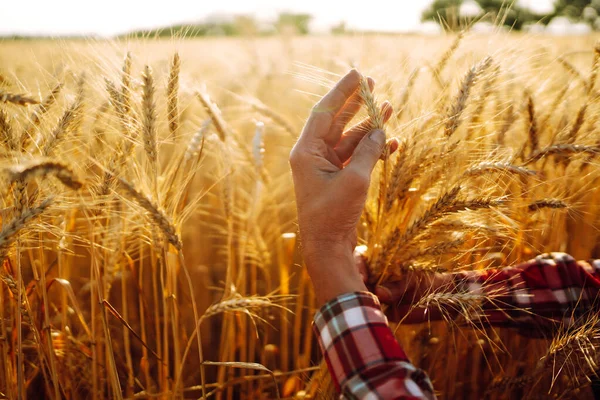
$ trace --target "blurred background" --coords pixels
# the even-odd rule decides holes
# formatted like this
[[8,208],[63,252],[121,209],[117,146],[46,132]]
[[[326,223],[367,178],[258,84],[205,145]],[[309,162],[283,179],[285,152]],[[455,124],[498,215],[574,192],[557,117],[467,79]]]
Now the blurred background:
[[466,23],[473,26],[474,32],[494,32],[499,29],[545,32],[558,35],[586,34],[600,29],[600,0],[418,0],[399,2],[395,1],[373,0],[366,3],[358,2],[306,0],[301,2],[295,1],[261,0],[257,1],[229,0],[215,2],[172,0],[168,2],[133,0],[124,1],[110,0],[99,3],[70,0],[45,1],[33,0],[25,2],[3,2],[0,6],[0,37],[88,36],[102,37],[131,36],[170,36],[174,33],[184,34],[189,37],[204,36],[271,35],[278,33],[307,34],[333,34],[398,32],[409,33],[436,34],[442,31],[455,30]]

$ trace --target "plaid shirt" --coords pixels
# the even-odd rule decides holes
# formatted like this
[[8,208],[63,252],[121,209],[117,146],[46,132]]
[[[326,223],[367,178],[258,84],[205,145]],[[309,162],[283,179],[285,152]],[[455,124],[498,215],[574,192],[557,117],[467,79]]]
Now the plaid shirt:
[[585,314],[598,312],[598,295],[600,288],[600,260],[587,262],[579,261],[564,253],[551,253],[541,255],[526,263],[514,267],[454,273],[455,291],[484,294],[479,310],[481,314],[479,320],[482,325],[517,328],[524,335],[536,337],[550,336],[557,328],[573,326]]
[[[367,292],[357,292],[342,295],[329,302],[318,311],[315,317],[314,329],[334,383],[342,398],[359,399],[434,399],[433,388],[426,374],[412,365],[396,340],[375,296]],[[578,262],[564,253],[552,253],[542,255],[522,265],[495,270],[460,272],[451,275],[454,286],[451,290],[485,295],[477,308],[480,313],[479,322],[483,325],[514,327],[529,336],[542,336],[560,326],[571,326],[586,312],[596,312],[596,301],[600,287],[600,260],[588,262]],[[458,310],[421,308],[411,312],[410,322],[424,322],[459,314]],[[401,305],[394,310],[403,310]]]
[[355,292],[339,296],[322,307],[316,314],[314,326],[320,346],[335,386],[342,398],[355,399],[434,399],[433,388],[426,374],[412,365],[396,340],[381,309],[377,297],[367,292]]

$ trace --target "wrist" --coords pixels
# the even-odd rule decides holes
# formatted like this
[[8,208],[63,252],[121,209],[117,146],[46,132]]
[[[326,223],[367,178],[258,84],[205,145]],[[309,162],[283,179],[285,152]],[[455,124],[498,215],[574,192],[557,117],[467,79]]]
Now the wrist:
[[307,266],[314,264],[320,264],[329,259],[348,260],[353,257],[353,247],[350,243],[346,243],[342,241],[312,240],[306,240],[301,242],[301,253]]
[[367,290],[361,276],[355,263],[352,245],[339,242],[329,242],[321,241],[317,242],[303,242],[302,255],[309,274],[314,287],[317,298],[321,304],[325,303],[342,294],[347,293]]

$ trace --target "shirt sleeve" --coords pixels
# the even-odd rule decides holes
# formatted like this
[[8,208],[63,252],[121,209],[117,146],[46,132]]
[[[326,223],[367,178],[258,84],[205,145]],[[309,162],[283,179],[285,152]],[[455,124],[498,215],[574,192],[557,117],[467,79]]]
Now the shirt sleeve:
[[342,398],[357,399],[435,399],[431,382],[425,373],[412,365],[395,338],[380,307],[378,299],[369,292],[355,292],[339,296],[325,305],[316,313],[313,326],[334,384]]
[[514,327],[519,329],[521,333],[533,336],[541,336],[561,325],[570,326],[586,313],[598,311],[598,296],[600,288],[600,260],[588,262],[578,261],[565,253],[550,253],[541,255],[526,263],[517,266],[494,270],[461,272],[454,275],[457,290],[472,293],[483,293],[487,299],[481,305],[484,317],[480,319],[481,323],[495,326]]

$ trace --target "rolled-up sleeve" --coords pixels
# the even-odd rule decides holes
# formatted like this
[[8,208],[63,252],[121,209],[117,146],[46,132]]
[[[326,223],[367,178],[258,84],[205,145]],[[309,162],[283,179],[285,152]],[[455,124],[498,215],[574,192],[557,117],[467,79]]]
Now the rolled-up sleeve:
[[325,305],[316,313],[313,326],[326,362],[334,383],[342,398],[359,399],[435,399],[430,380],[425,373],[411,364],[402,348],[396,340],[381,309],[377,297],[367,292],[355,292],[339,296]]

